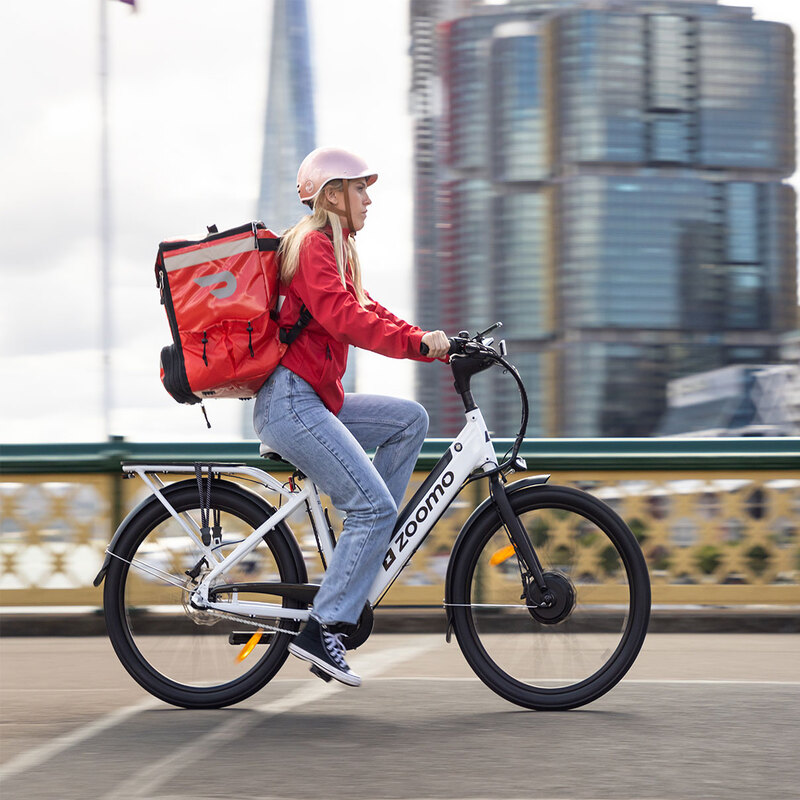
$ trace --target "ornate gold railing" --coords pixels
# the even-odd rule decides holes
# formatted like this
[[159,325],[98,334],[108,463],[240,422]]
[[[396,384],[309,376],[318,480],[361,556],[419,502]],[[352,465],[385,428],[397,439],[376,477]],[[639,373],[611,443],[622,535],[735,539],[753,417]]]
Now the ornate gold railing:
[[[673,440],[529,440],[522,453],[536,472],[553,472],[552,482],[585,488],[611,504],[627,522],[640,541],[650,569],[654,603],[689,605],[800,605],[800,438],[781,439]],[[113,531],[127,511],[146,495],[146,488],[137,480],[122,481],[119,461],[242,461],[281,470],[254,457],[255,442],[213,445],[143,445],[115,441],[97,445],[4,445],[0,456],[0,606],[101,605],[101,591],[91,586]],[[481,483],[473,483],[452,505],[385,599],[387,604],[440,605],[448,556],[459,529],[485,494]],[[321,577],[308,520],[297,514],[288,521],[306,553],[311,580]],[[408,491],[412,493],[447,444],[440,440],[428,440]],[[613,596],[613,586],[603,586],[603,574],[597,565],[598,603]],[[505,452],[505,443],[498,443],[498,454]],[[335,528],[341,522],[333,512]]]

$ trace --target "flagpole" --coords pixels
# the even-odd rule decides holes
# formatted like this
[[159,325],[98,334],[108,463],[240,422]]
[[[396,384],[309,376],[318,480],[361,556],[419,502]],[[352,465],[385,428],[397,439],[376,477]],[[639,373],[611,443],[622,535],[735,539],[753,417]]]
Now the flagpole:
[[112,397],[111,374],[111,343],[110,283],[111,240],[110,175],[109,152],[108,108],[108,50],[107,5],[110,0],[99,0],[100,8],[99,31],[101,131],[100,154],[100,217],[101,225],[100,280],[101,294],[100,298],[101,326],[102,413],[104,438],[108,439],[111,434],[111,418]]

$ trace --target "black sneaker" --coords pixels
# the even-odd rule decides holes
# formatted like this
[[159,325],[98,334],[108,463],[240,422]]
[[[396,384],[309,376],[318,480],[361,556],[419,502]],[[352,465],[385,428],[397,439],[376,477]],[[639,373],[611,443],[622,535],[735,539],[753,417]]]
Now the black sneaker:
[[334,633],[314,619],[310,617],[302,631],[288,647],[290,653],[312,664],[312,673],[319,675],[320,670],[324,674],[319,677],[329,676],[349,686],[361,686],[361,678],[351,671],[344,658],[346,650],[341,641],[342,633]]

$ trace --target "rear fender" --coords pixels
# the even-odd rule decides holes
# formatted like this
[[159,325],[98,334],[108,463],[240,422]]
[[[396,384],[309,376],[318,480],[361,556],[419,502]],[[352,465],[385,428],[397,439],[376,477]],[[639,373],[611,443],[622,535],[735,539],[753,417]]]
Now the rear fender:
[[[117,529],[107,548],[104,562],[93,582],[95,587],[100,586],[103,581],[112,557],[121,538],[137,515],[144,512],[148,507],[154,505],[161,506],[159,499],[154,495],[150,495],[137,505],[125,518]],[[286,539],[292,553],[301,583],[307,582],[307,571],[299,547],[286,523],[281,521],[269,535],[273,536],[277,535]],[[259,495],[231,481],[220,480],[214,484],[238,494],[261,507],[264,513],[265,519],[275,513],[276,509]],[[168,501],[175,494],[189,486],[198,487],[195,478],[172,483],[160,489],[162,496]]]
[[[452,596],[452,577],[453,567],[465,543],[470,537],[474,528],[485,521],[486,517],[497,516],[499,520],[499,512],[491,496],[483,501],[473,512],[462,527],[454,545],[449,559],[445,582],[445,606],[447,621],[447,637],[449,642],[452,626],[452,608],[450,604]],[[515,494],[522,490],[535,486],[544,486],[550,478],[550,474],[541,474],[516,481],[506,486],[505,490],[509,499]]]

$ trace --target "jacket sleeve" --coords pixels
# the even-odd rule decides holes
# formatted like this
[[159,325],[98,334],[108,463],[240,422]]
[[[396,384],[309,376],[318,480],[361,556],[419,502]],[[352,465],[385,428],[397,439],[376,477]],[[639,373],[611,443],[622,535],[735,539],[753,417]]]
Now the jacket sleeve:
[[[367,292],[367,297],[373,304],[373,311],[383,319],[402,325],[410,324],[399,318],[379,303]],[[417,353],[414,359],[426,362],[433,362],[435,359]],[[449,355],[439,359],[445,363],[449,363],[450,358]]]
[[409,324],[399,318],[378,302],[368,293],[367,294],[368,299],[374,304],[372,310],[383,319],[393,322],[396,324]]
[[310,312],[315,321],[325,329],[330,336],[339,341],[395,358],[410,358],[424,360],[420,353],[420,346],[424,331],[391,315],[385,317],[377,312],[378,305],[371,309],[362,307],[353,294],[343,285],[337,269],[332,243],[321,233],[310,233],[305,239],[301,247],[298,269],[292,281],[299,296]]

